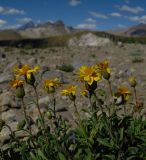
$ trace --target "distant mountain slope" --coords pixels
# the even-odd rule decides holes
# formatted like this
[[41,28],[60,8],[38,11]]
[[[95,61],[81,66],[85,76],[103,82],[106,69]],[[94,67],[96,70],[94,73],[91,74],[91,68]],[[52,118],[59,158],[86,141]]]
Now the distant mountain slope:
[[30,28],[34,28],[35,26],[36,25],[32,22],[34,21],[30,21],[25,24],[19,27],[18,30],[25,30]]
[[1,30],[0,33],[0,40],[19,40],[23,38],[21,36],[17,31],[13,30]]
[[110,33],[123,36],[138,36],[136,37],[141,36],[146,36],[146,24],[141,24],[143,23],[139,24],[135,26],[130,27],[122,29],[123,30],[114,31],[110,32]]
[[39,24],[38,26],[34,27],[30,27],[23,30],[18,30],[18,32],[22,37],[27,38],[46,38],[50,36],[62,35],[72,33],[70,32],[74,32],[72,31],[74,30],[69,27],[65,26],[66,25],[62,22],[64,21],[57,21],[53,23],[52,22],[48,22],[43,24]]

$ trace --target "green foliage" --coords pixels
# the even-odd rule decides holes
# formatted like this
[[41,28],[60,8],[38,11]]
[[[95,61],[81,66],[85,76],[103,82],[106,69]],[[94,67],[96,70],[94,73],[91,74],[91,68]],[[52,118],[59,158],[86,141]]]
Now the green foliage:
[[[25,105],[22,97],[21,99],[23,104],[25,119],[19,122],[15,131],[12,131],[10,126],[1,119],[1,131],[4,127],[9,130],[10,134],[10,142],[2,147],[0,149],[0,159],[9,160],[146,160],[146,119],[145,115],[141,111],[141,103],[136,100],[136,104],[132,103],[128,104],[124,99],[122,103],[115,104],[117,103],[113,100],[111,103],[106,103],[109,96],[106,95],[106,91],[102,88],[101,89],[97,88],[96,82],[94,81],[91,86],[86,84],[89,92],[89,96],[88,96],[90,103],[90,107],[84,106],[84,109],[79,112],[75,102],[76,102],[76,95],[73,100],[71,96],[69,97],[72,101],[75,109],[74,114],[76,118],[74,121],[74,126],[64,119],[63,117],[56,113],[55,107],[56,103],[55,93],[53,91],[53,107],[49,108],[45,113],[41,113],[39,106],[38,100],[37,85],[31,84],[31,89],[33,88],[35,92],[36,96],[36,105],[40,116],[35,120],[34,124],[37,129],[35,134],[32,132],[29,120],[26,112],[25,111]],[[22,139],[18,136],[20,132],[27,136]],[[129,91],[124,88],[126,91],[126,97]],[[111,84],[108,78],[109,88]],[[134,92],[136,98],[136,88]],[[119,92],[117,96],[121,96]]]
[[74,68],[71,64],[67,65],[68,64],[63,64],[60,66],[56,66],[56,68],[62,71],[67,72],[71,72],[75,69]]

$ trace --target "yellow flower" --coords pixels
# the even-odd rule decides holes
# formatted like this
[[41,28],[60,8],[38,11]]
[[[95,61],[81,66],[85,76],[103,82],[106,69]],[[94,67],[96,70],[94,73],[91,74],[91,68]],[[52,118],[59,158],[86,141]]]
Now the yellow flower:
[[63,90],[62,90],[61,94],[64,96],[69,96],[69,97],[73,102],[75,100],[76,96],[76,92],[77,86],[73,85],[69,85]]
[[81,66],[79,70],[79,73],[78,73],[80,81],[82,82],[86,82],[90,85],[92,85],[95,80],[96,82],[100,80],[101,80],[101,74],[100,73],[96,71],[94,66]]
[[126,87],[120,87],[118,90],[118,94],[122,96],[124,101],[127,101],[131,95],[131,94],[130,90]]
[[24,81],[16,79],[14,81],[13,79],[10,83],[10,85],[13,89],[14,88],[22,87],[24,83]]
[[80,95],[81,93],[81,97],[82,96],[88,97],[88,91],[86,90],[81,90]]
[[109,61],[108,60],[104,60],[104,61],[100,63],[95,66],[97,70],[98,70],[102,73],[101,74],[106,71],[106,72],[110,74],[111,73],[111,69],[109,67]]
[[16,73],[16,77],[23,76],[27,79],[30,80],[31,80],[32,76],[32,72],[33,73],[37,72],[40,68],[41,67],[37,66],[33,69],[30,69],[32,68],[28,65],[24,65],[20,68],[15,68],[14,70]]
[[88,97],[88,93],[89,93],[85,86],[83,86],[81,92],[80,90],[80,95],[83,96]]
[[56,88],[60,86],[61,85],[58,78],[54,78],[56,79],[49,79],[44,81],[44,87],[47,91],[49,93],[54,93]]
[[13,79],[10,83],[10,86],[16,89],[16,96],[19,98],[23,98],[25,95],[24,86],[23,88],[24,81],[16,79],[14,81]]

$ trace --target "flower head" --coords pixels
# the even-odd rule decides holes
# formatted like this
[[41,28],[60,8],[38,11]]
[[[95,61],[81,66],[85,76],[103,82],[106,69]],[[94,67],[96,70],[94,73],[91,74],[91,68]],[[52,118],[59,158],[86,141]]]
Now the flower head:
[[76,92],[77,86],[73,85],[69,85],[63,90],[62,90],[61,94],[64,96],[70,96],[68,97],[72,100],[75,100],[76,96]]
[[15,68],[14,71],[16,73],[16,77],[23,76],[24,76],[25,79],[27,83],[32,84],[34,84],[35,80],[33,73],[37,72],[40,68],[41,67],[37,66],[33,69],[30,69],[32,68],[28,65],[24,65],[20,68]]
[[96,65],[96,67],[101,73],[105,71],[108,73],[111,73],[111,69],[109,67],[109,61],[108,60],[104,60],[104,61]]
[[130,90],[126,87],[120,87],[117,92],[118,93],[115,93],[114,97],[115,95],[116,99],[120,99],[120,102],[118,102],[122,104],[126,102],[127,102],[131,95],[131,94]]
[[88,97],[89,91],[85,88],[87,87],[83,86],[80,92],[80,95],[86,97]]
[[94,66],[81,66],[79,70],[79,73],[78,73],[80,81],[83,82],[85,82],[89,84],[90,85],[92,85],[95,80],[96,82],[101,80],[101,74],[100,73],[96,71]]
[[16,80],[12,80],[10,83],[10,85],[13,89],[14,88],[22,87],[24,83],[24,81],[22,80],[14,79]]
[[45,90],[49,93],[54,93],[56,88],[60,86],[60,83],[58,78],[54,78],[56,79],[49,79],[44,81],[44,86]]
[[104,78],[108,80],[110,77],[111,69],[109,67],[109,61],[108,60],[104,60],[104,61],[96,65],[95,68],[101,73]]
[[10,85],[11,87],[16,89],[16,96],[19,98],[23,98],[25,95],[25,93],[23,85],[24,85],[24,81],[22,80],[14,79],[16,80],[12,80],[10,83]]

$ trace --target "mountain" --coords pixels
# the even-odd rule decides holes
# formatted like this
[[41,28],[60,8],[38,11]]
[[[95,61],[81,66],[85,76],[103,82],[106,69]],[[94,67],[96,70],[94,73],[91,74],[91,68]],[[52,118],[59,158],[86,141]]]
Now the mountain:
[[32,28],[36,27],[34,26],[36,25],[32,22],[34,21],[30,21],[18,28],[18,30],[24,30]]
[[66,26],[63,21],[59,20],[55,22],[51,22],[49,21],[45,23],[36,25],[32,25],[32,22],[30,26],[28,25],[25,26],[25,29],[21,29],[19,28],[18,32],[22,37],[27,38],[45,38],[51,36],[62,35],[71,33],[75,30],[74,29]]
[[132,36],[136,37],[141,36],[146,36],[146,24],[140,23],[140,24],[130,27],[125,28],[121,30],[115,31],[110,32],[110,33],[123,36]]

